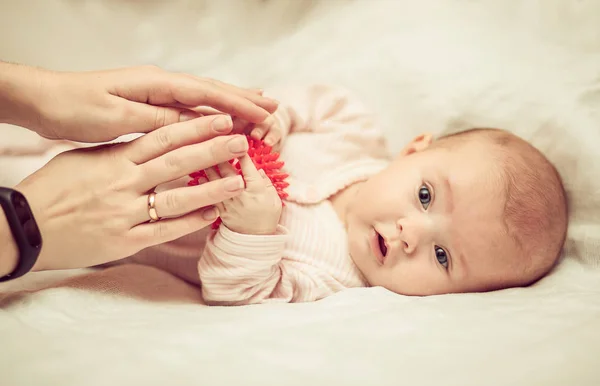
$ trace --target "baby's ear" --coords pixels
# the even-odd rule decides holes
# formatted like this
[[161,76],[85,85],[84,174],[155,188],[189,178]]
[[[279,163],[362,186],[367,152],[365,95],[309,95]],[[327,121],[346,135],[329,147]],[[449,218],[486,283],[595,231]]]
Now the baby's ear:
[[432,144],[433,138],[432,134],[428,133],[424,133],[416,137],[408,144],[404,148],[401,152],[401,155],[405,156],[408,155],[425,150],[427,148]]

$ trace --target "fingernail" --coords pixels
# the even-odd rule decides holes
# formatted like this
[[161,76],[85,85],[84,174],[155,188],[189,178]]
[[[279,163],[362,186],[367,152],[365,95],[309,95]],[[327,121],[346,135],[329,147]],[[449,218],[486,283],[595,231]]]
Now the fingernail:
[[203,219],[207,221],[211,221],[215,220],[218,216],[218,210],[215,208],[207,208],[209,209],[205,209],[202,214]]
[[240,190],[244,188],[244,182],[241,176],[237,176],[229,178],[225,181],[224,186],[225,190],[230,192],[234,192]]
[[269,137],[264,140],[264,141],[266,145],[271,146],[273,145],[273,139]]
[[245,137],[238,136],[238,137],[231,139],[228,143],[228,149],[233,153],[241,153],[247,151],[248,147],[248,143]]
[[199,117],[199,115],[193,112],[189,111],[182,111],[184,112],[180,113],[179,120],[181,122],[183,122],[191,120]]
[[231,128],[233,124],[232,125],[232,120],[230,116],[220,116],[212,121],[212,129],[218,132],[224,132]]

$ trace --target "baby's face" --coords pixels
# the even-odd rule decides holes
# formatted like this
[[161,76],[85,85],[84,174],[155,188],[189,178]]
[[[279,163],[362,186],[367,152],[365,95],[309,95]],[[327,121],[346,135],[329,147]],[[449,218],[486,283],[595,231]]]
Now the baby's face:
[[431,136],[421,136],[416,139],[383,171],[362,184],[348,207],[346,215],[350,254],[355,263],[372,286],[381,286],[398,293],[408,295],[428,295],[461,292],[485,291],[495,286],[502,286],[503,281],[519,272],[520,268],[513,256],[517,255],[517,246],[507,234],[503,222],[504,190],[493,154],[485,144],[471,143],[461,147],[459,151],[440,147],[429,147]]

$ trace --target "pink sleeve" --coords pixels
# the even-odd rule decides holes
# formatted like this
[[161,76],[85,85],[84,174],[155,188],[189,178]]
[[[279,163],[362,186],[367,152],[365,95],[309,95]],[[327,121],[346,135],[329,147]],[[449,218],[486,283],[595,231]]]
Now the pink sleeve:
[[309,132],[317,133],[338,131],[357,132],[373,131],[373,135],[382,138],[373,113],[362,103],[360,99],[344,88],[318,84],[305,87],[277,89],[266,92],[265,94],[276,98],[282,102],[273,116],[278,120],[284,132],[283,134],[284,140],[287,135],[292,133]]
[[236,233],[222,225],[210,235],[198,266],[204,301],[210,305],[242,305],[262,303],[270,301],[297,302],[316,300],[335,292],[335,283],[326,273],[313,266],[284,258],[284,249],[288,234],[283,226],[278,227],[276,234],[267,236],[259,235],[247,235]]

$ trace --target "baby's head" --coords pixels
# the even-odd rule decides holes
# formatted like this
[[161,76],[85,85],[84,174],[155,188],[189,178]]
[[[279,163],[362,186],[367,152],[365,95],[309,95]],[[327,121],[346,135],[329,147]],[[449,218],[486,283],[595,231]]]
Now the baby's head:
[[566,236],[567,224],[567,209],[566,196],[560,176],[552,164],[534,147],[520,138],[503,130],[491,129],[474,129],[433,140],[430,135],[422,135],[413,140],[387,168],[361,185],[349,206],[346,215],[350,253],[355,263],[371,285],[385,287],[397,293],[408,295],[426,295],[463,292],[478,292],[529,285],[549,272],[559,257]]

